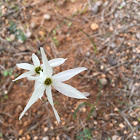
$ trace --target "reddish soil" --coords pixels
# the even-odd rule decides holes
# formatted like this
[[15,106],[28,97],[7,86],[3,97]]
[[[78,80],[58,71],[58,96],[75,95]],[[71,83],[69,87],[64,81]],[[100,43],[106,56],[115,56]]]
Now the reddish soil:
[[[135,35],[138,31],[139,20],[135,19],[137,15],[133,16],[133,12],[134,8],[131,9],[131,4],[135,5],[136,9],[138,8],[137,3],[128,2],[124,8],[119,9],[122,1],[108,1],[103,0],[98,12],[94,13],[91,9],[91,6],[87,0],[56,0],[52,1],[46,0],[32,0],[22,2],[14,1],[9,4],[5,2],[2,3],[8,14],[3,16],[0,21],[1,26],[0,43],[3,45],[0,48],[0,98],[0,140],[49,140],[68,140],[72,139],[89,140],[111,140],[134,139],[139,140],[140,130],[140,113],[139,104],[140,106],[139,95],[139,58],[140,51],[139,44],[139,39]],[[44,95],[42,100],[39,100],[26,112],[21,121],[19,121],[19,116],[23,110],[32,94],[34,87],[34,82],[24,79],[14,82],[10,81],[25,71],[15,67],[16,64],[22,62],[32,63],[31,59],[31,55],[34,51],[41,60],[39,49],[41,46],[45,49],[48,59],[59,58],[67,58],[67,61],[62,65],[54,69],[54,74],[64,70],[77,67],[87,67],[88,70],[74,77],[66,83],[71,85],[82,92],[89,92],[88,100],[80,100],[67,97],[53,89],[53,98],[56,109],[62,121],[58,125],[51,106],[48,102],[46,105],[47,97]],[[18,27],[22,29],[24,33],[31,31],[31,36],[21,43],[17,38],[10,42],[6,40],[12,34],[8,31],[11,21]],[[114,14],[122,14],[123,17],[128,9],[134,20],[122,18]],[[5,70],[8,71],[12,70],[12,75],[4,75]],[[46,14],[50,15],[50,19],[45,19],[44,16]],[[19,11],[12,9],[12,5],[16,7]],[[93,30],[93,23],[98,27]],[[93,2],[92,9],[97,4]],[[135,24],[131,26],[130,22]],[[8,13],[12,11],[12,15]]]

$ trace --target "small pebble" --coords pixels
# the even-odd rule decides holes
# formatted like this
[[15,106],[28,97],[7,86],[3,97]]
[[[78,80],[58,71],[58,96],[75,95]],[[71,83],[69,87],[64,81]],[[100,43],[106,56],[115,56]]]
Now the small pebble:
[[119,136],[115,135],[113,135],[112,138],[112,140],[121,140]]
[[81,107],[80,107],[79,111],[80,109],[80,112],[86,112],[86,110],[85,106]]
[[126,6],[126,2],[124,0],[119,7],[118,8],[118,9],[122,9],[123,8]]
[[5,95],[9,93],[8,92],[6,89],[4,92]]
[[102,1],[97,1],[91,9],[91,11],[95,14],[97,14],[99,11],[102,4]]
[[45,20],[50,20],[51,18],[52,17],[48,14],[45,14],[44,17]]
[[41,139],[43,140],[49,140],[49,138],[50,137],[46,136]]
[[20,39],[18,39],[18,43],[22,44],[24,41]]
[[131,123],[135,126],[139,125],[138,124],[138,121],[134,121]]
[[108,6],[109,2],[110,1],[108,1],[104,2],[104,6],[103,4],[104,7]]
[[91,53],[90,52],[86,52],[86,56],[89,57],[90,57]]
[[19,135],[22,135],[23,133],[23,129],[20,129],[19,131]]
[[32,29],[35,28],[35,22],[31,22],[30,26]]
[[26,135],[26,139],[29,140],[31,139],[30,135]]
[[22,111],[23,109],[21,105],[18,105],[15,109],[16,113],[18,113]]
[[109,114],[105,114],[104,116],[104,120],[107,121],[111,120],[110,119],[110,115]]
[[133,140],[137,140],[137,137],[135,136],[133,136]]
[[99,29],[99,25],[95,23],[92,23],[91,26],[90,26],[93,31],[98,30]]
[[122,133],[127,134],[127,131],[126,130]]
[[17,37],[13,34],[11,34],[10,37],[10,41],[14,41],[16,38]]
[[140,33],[137,33],[136,35],[137,39],[139,39],[140,41]]
[[120,122],[119,127],[123,129],[125,127],[123,123],[121,123]]
[[99,123],[96,121],[94,121],[94,125],[97,125]]
[[103,86],[107,85],[107,83],[108,83],[106,78],[101,78],[100,81]]
[[32,34],[29,30],[26,34],[26,37],[29,38],[30,38]]
[[38,136],[34,136],[34,140],[38,140]]
[[56,136],[56,140],[60,140],[60,136]]
[[102,66],[101,64],[100,69],[103,70],[104,68],[103,64]]
[[48,130],[48,128],[46,126],[44,129],[44,132],[47,132]]

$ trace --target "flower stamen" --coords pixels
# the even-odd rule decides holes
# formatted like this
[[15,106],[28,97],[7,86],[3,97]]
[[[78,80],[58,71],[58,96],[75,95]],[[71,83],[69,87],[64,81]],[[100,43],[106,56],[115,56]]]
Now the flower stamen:
[[52,80],[49,78],[47,78],[44,83],[44,84],[48,86],[52,84]]
[[35,72],[38,74],[40,74],[40,72],[42,69],[40,66],[35,68]]

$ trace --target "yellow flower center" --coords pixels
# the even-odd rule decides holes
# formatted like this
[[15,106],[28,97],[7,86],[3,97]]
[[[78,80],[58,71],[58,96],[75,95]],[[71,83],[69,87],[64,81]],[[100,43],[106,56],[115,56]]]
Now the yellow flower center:
[[52,80],[49,78],[47,78],[44,83],[44,84],[48,86],[52,84]]
[[42,70],[40,66],[35,68],[35,72],[38,74],[40,74],[41,69]]

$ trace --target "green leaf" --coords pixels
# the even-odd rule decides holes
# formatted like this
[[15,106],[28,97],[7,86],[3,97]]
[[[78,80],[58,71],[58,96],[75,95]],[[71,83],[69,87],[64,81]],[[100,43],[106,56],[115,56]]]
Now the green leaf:
[[15,74],[14,77],[17,78],[18,74]]
[[82,31],[90,40],[91,41],[94,48],[95,55],[97,52],[97,48],[93,40],[88,33],[87,34],[84,30],[80,29],[80,31]]
[[91,130],[90,129],[86,129],[84,130],[85,138],[91,139],[89,138],[93,137],[91,135]]
[[37,54],[41,54],[39,50],[37,53]]
[[0,138],[4,136],[3,135],[1,131],[0,134]]
[[59,45],[59,41],[58,41],[56,36],[52,37],[52,39],[54,42],[57,47]]
[[54,104],[57,105],[60,103],[54,101]]
[[10,28],[10,33],[15,33],[17,30],[16,24],[13,22],[11,22],[10,25],[9,30]]
[[4,70],[4,73],[3,73],[5,77],[8,76],[8,71],[6,70]]
[[72,24],[72,22],[69,22],[68,24],[69,28]]
[[8,98],[8,95],[6,95],[2,98],[5,100],[9,99]]
[[79,140],[88,140],[92,138],[92,135],[91,130],[86,128],[87,129],[85,129],[81,132],[79,132],[78,136],[76,138]]
[[20,31],[18,36],[17,34],[18,39],[22,39],[20,40],[25,41],[27,39],[23,32],[21,31]]
[[9,76],[11,76],[13,72],[11,69],[9,72]]
[[6,40],[9,42],[11,42],[11,39],[7,37]]
[[57,30],[53,29],[53,34],[56,35],[56,31]]

